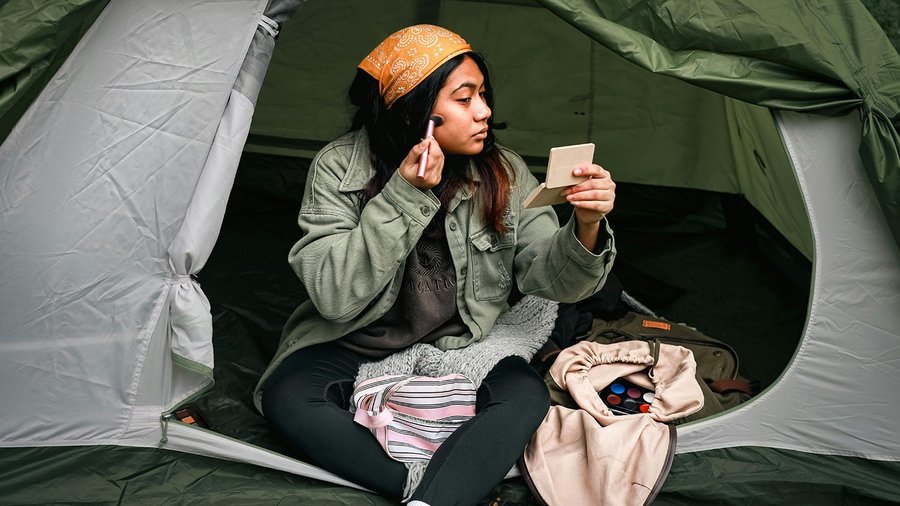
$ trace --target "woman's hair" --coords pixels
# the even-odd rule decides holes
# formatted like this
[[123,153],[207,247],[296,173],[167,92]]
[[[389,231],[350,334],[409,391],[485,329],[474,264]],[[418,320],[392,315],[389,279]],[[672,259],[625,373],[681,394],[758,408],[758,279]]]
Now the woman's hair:
[[[379,94],[378,81],[359,68],[349,91],[349,100],[356,108],[350,130],[365,129],[367,133],[376,173],[362,192],[362,206],[379,193],[412,147],[420,141],[441,88],[450,74],[467,58],[471,58],[478,66],[484,77],[486,103],[493,110],[493,94],[487,67],[482,57],[476,53],[468,52],[450,59],[409,92],[397,100],[388,109]],[[471,160],[481,179],[480,188],[476,195],[484,222],[498,232],[508,232],[504,217],[514,176],[495,141],[493,116],[487,120],[489,128],[482,152],[476,155],[446,155],[439,199],[444,210],[459,188],[472,185],[466,165]]]

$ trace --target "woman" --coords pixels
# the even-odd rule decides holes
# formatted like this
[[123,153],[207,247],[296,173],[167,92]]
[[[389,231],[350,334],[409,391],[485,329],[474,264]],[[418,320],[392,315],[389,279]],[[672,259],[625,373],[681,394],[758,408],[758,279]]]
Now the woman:
[[[576,301],[600,289],[615,257],[612,235],[603,217],[613,209],[614,185],[608,172],[597,165],[576,168],[574,173],[592,177],[569,190],[568,199],[575,207],[572,219],[561,229],[552,208],[523,209],[520,202],[538,184],[520,157],[496,144],[492,127],[492,91],[486,64],[460,36],[440,27],[419,24],[393,33],[361,62],[349,96],[356,109],[352,131],[325,147],[315,158],[310,169],[299,219],[302,236],[290,252],[289,261],[310,295],[286,324],[279,351],[259,383],[257,405],[278,431],[317,464],[345,478],[388,496],[412,499],[411,504],[474,504],[504,478],[547,411],[550,400],[541,377],[520,357],[506,357],[495,364],[478,388],[477,415],[455,432],[435,453],[416,488],[403,463],[390,459],[367,428],[354,423],[347,404],[359,366],[421,342],[445,349],[460,348],[483,338],[506,309],[514,282],[521,292],[561,301]],[[432,114],[443,119],[430,138],[421,139]],[[416,176],[421,154],[428,151],[424,176]]]

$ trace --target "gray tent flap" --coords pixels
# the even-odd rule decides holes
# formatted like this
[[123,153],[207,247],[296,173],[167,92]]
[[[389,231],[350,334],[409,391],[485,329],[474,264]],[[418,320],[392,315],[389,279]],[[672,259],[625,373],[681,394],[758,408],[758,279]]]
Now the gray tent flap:
[[[762,446],[820,454],[850,456],[889,461],[900,460],[900,446],[890,421],[900,419],[900,405],[894,402],[896,378],[900,376],[900,279],[900,266],[888,226],[878,208],[858,155],[852,148],[859,140],[859,118],[855,113],[839,118],[782,111],[778,116],[809,212],[815,242],[814,269],[808,319],[797,354],[777,382],[742,408],[679,429],[679,454],[727,447]],[[789,424],[784,424],[785,413],[792,413]]]
[[[0,444],[7,445],[114,441],[138,418],[133,415],[143,367],[162,368],[164,363],[145,359],[151,336],[166,339],[168,334],[154,332],[158,325],[168,325],[168,294],[189,272],[170,271],[168,250],[180,232],[243,58],[223,56],[246,53],[261,6],[259,1],[218,5],[202,2],[163,1],[148,3],[134,0],[110,4],[0,148],[0,179],[5,183],[0,198],[0,336],[0,396],[6,404]],[[194,45],[182,39],[196,23],[217,28],[198,32]],[[178,388],[178,377],[152,386],[156,389]],[[141,392],[142,399],[165,397]],[[55,423],[32,423],[45,418]]]

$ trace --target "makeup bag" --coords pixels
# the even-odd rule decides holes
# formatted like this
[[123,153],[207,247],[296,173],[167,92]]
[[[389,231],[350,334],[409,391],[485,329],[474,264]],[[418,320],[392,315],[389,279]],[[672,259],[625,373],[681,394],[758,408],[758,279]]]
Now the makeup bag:
[[[705,400],[696,378],[696,366],[692,352],[684,347],[662,344],[657,341],[631,341],[609,344],[582,341],[561,351],[549,371],[556,387],[570,394],[579,409],[553,405],[527,446],[519,464],[529,488],[543,503],[552,505],[589,504],[644,505],[652,501],[662,486],[671,466],[676,442],[675,426],[666,423],[689,415],[701,409]],[[632,396],[642,401],[646,409],[630,414],[614,414],[611,405],[621,401],[597,395],[611,385],[622,384],[622,379],[652,392],[648,397],[639,397],[637,388],[620,391],[618,397]]]
[[606,426],[601,425],[584,410],[553,406],[531,439],[518,463],[521,473],[533,495],[542,504],[555,506],[582,505],[598,505],[633,506],[649,504],[658,494],[672,465],[676,436],[675,427],[653,421],[648,417],[631,418]]
[[[642,341],[638,340],[607,344],[582,341],[561,351],[549,371],[555,387],[568,393],[574,401],[577,407],[588,412],[602,425],[609,425],[634,416],[646,416],[658,422],[670,422],[699,411],[704,406],[704,396],[696,377],[696,363],[690,350],[684,347],[659,343],[659,341]],[[615,415],[598,393],[619,378],[655,392],[647,412],[633,415]]]
[[351,397],[351,410],[354,414],[354,421],[369,428],[390,457],[401,462],[427,462],[444,441],[460,426],[475,415],[476,399],[476,387],[467,377],[458,374],[437,377],[406,375],[389,375],[376,377],[359,383]]

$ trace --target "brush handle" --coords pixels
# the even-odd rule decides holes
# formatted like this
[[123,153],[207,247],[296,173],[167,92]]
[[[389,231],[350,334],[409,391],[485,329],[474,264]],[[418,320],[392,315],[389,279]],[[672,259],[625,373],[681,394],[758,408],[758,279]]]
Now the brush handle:
[[[424,178],[426,165],[429,154],[429,150],[430,142],[420,156],[419,165],[417,173],[417,178],[421,179]],[[434,130],[435,124],[434,120],[430,119],[428,121],[425,137],[426,139],[432,136]]]

